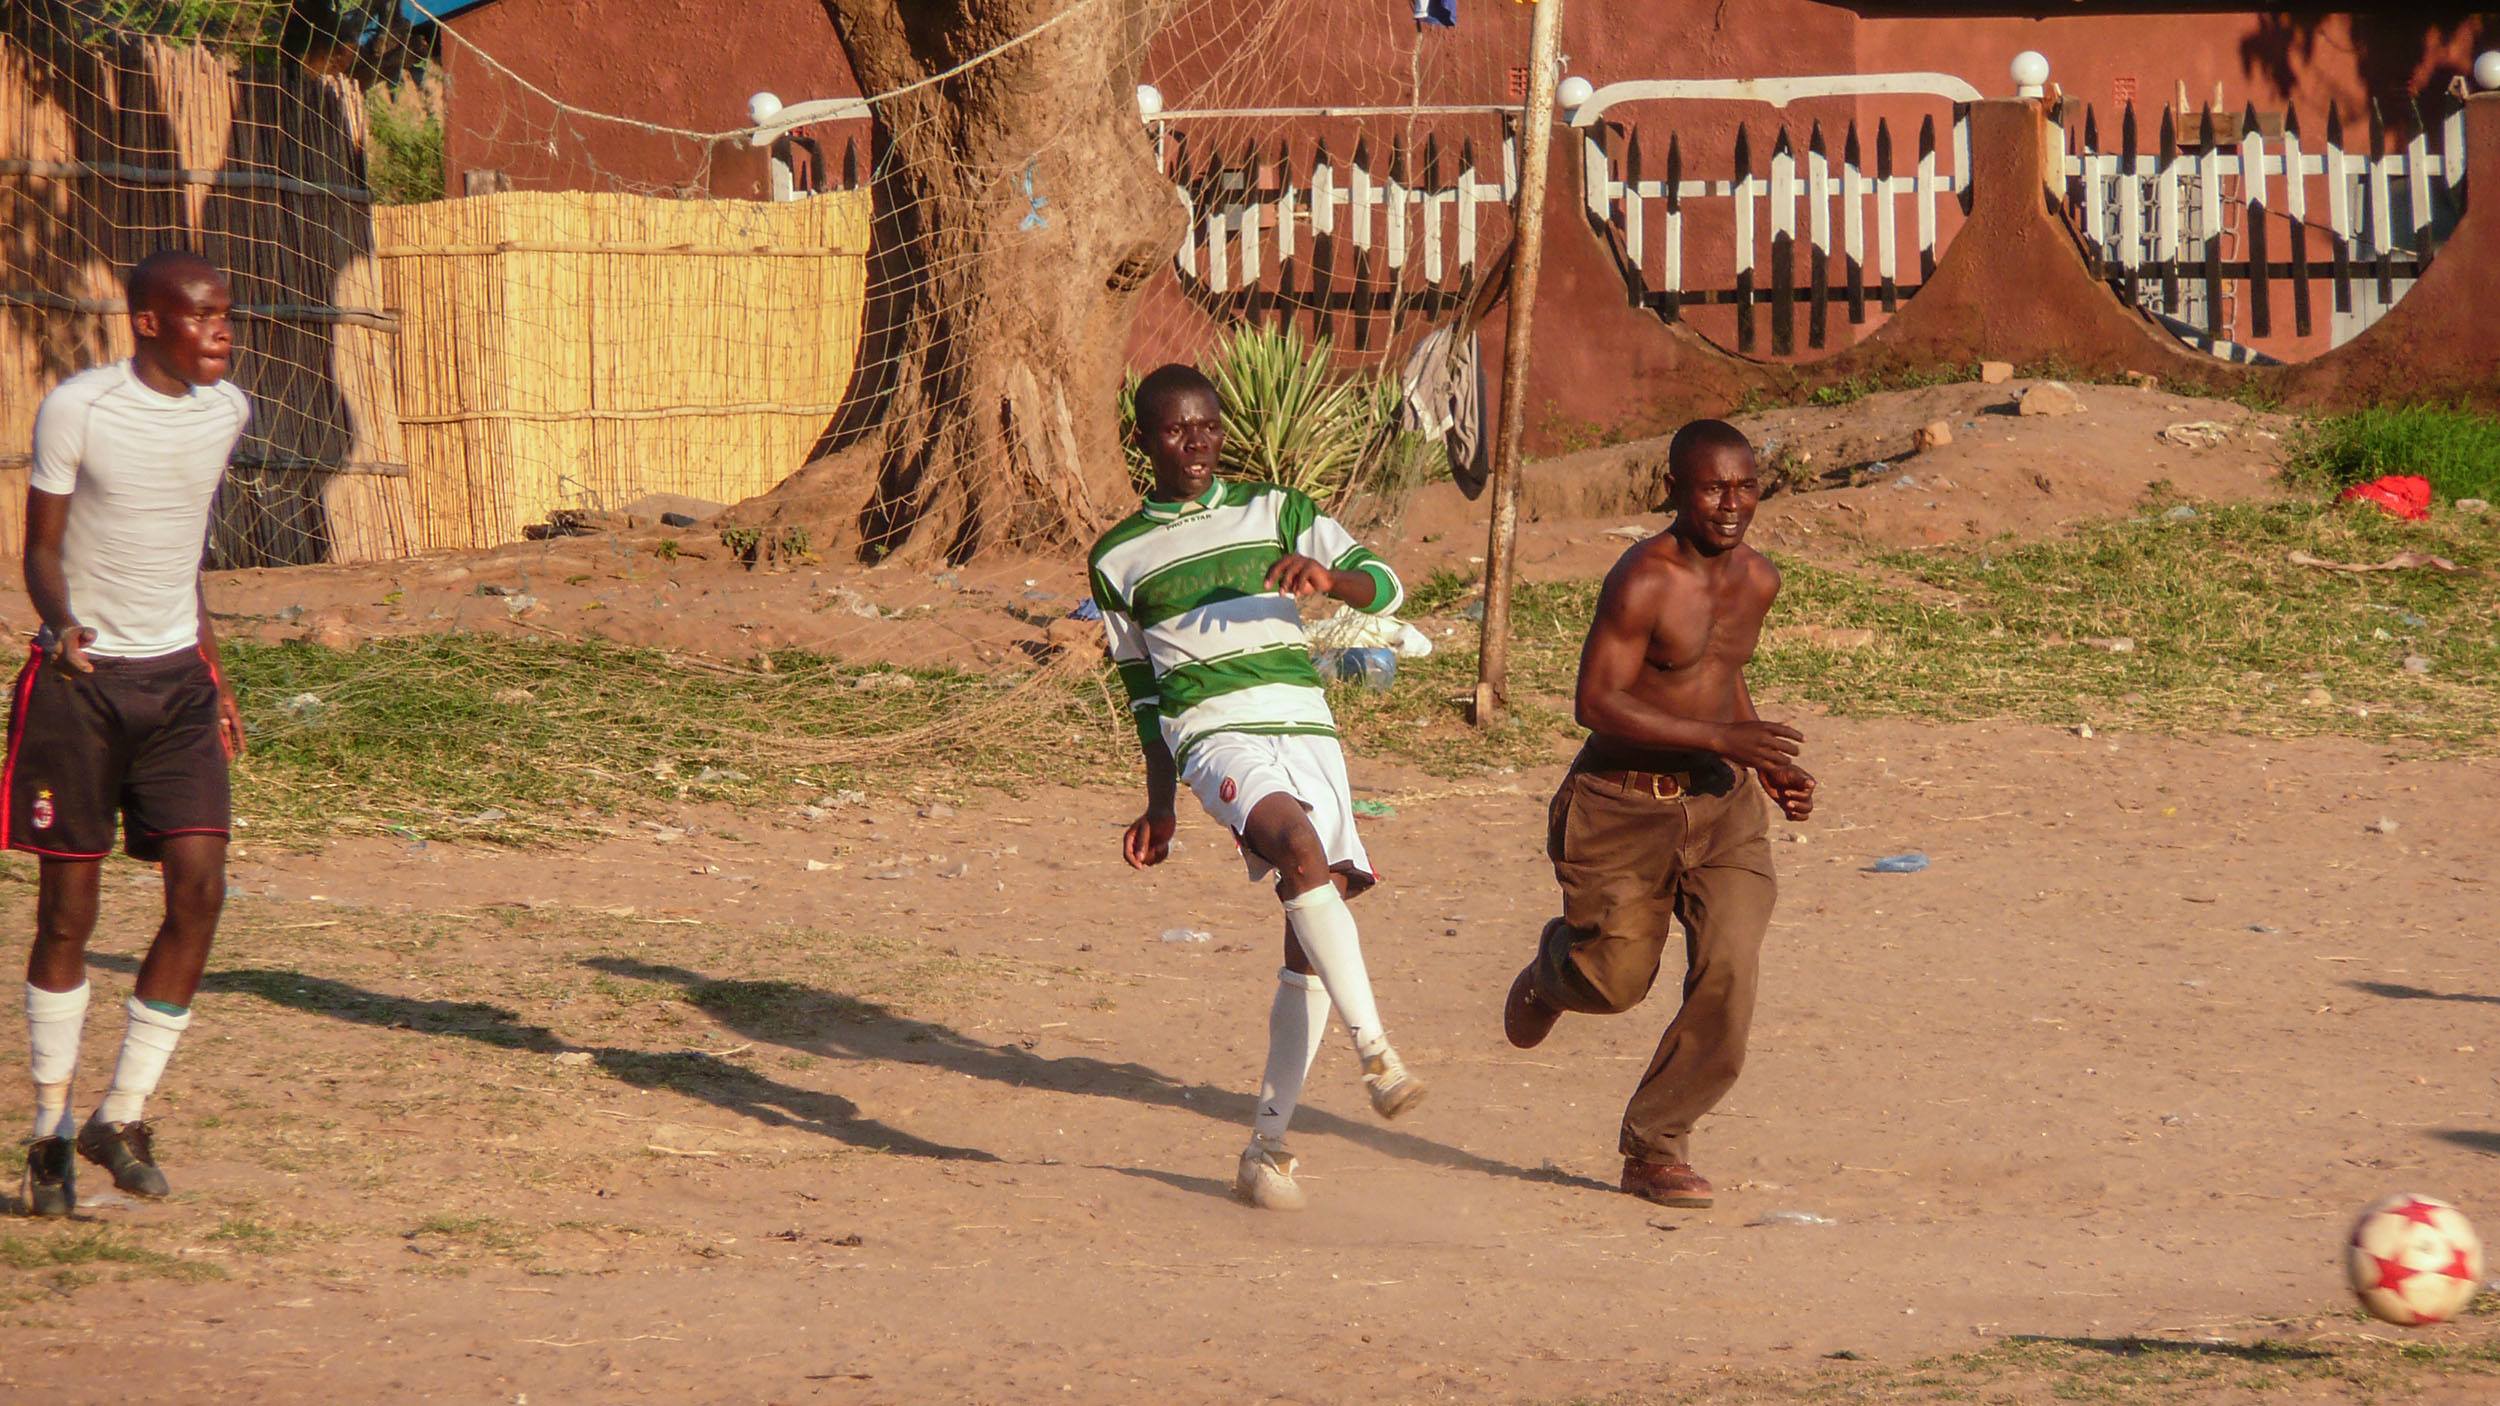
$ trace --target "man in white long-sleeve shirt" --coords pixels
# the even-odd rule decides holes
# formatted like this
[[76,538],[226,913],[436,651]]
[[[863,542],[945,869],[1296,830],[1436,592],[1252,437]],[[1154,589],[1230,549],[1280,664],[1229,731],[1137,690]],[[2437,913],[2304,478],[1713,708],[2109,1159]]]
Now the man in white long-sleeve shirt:
[[[231,297],[225,278],[197,253],[167,250],[140,261],[127,281],[134,356],[66,379],[38,408],[27,512],[25,580],[43,626],[12,692],[0,844],[40,858],[37,927],[25,987],[36,1112],[26,1159],[26,1206],[32,1214],[66,1216],[76,1209],[73,1150],[110,1172],[121,1190],[150,1197],[168,1192],[142,1111],[186,1027],[221,909],[231,809],[227,766],[244,742],[239,712],[221,671],[199,572],[213,500],[250,411],[244,394],[223,380],[232,366]],[[127,1002],[127,1030],[110,1089],[83,1128],[75,1124],[69,1098],[89,999],[85,950],[97,918],[101,869],[118,830],[131,857],[163,864],[166,913]]]

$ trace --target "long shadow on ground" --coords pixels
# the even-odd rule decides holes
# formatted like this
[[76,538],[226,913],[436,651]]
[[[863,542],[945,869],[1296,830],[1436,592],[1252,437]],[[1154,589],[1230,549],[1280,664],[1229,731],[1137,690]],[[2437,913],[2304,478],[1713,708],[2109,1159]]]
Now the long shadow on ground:
[[[674,984],[688,1001],[743,1037],[825,1057],[930,1065],[1017,1088],[1111,1098],[1191,1113],[1246,1128],[1253,1112],[1253,1095],[1203,1084],[1187,1084],[1139,1063],[1106,1061],[1083,1055],[1043,1056],[1015,1045],[990,1045],[941,1024],[904,1017],[886,1008],[784,980],[713,980],[683,968],[616,956],[586,957],[583,965],[611,975]],[[1393,1129],[1308,1108],[1298,1112],[1294,1130],[1338,1136],[1382,1154],[1418,1163],[1539,1183],[1613,1192],[1611,1185],[1556,1170],[1524,1168]]]
[[2443,992],[2401,984],[2370,980],[2349,982],[2355,988],[2383,997],[2394,999],[2436,1000],[2500,1005],[2500,996],[2468,992]]
[[[213,970],[202,981],[202,992],[249,995],[284,1008],[373,1027],[460,1038],[496,1048],[534,1054],[587,1053],[595,1066],[624,1084],[685,1094],[757,1122],[815,1133],[860,1149],[943,1160],[999,1161],[988,1151],[931,1142],[860,1115],[855,1104],[839,1096],[784,1084],[716,1056],[697,1051],[665,1052],[570,1044],[542,1026],[525,1022],[509,1009],[486,1002],[415,999],[392,996],[283,968],[248,967]],[[136,971],[137,961],[118,954],[90,953],[90,962],[116,971]]]
[[2107,1337],[2013,1334],[2005,1340],[2017,1344],[2066,1347],[2120,1357],[2168,1356],[2187,1357],[2217,1357],[2268,1363],[2331,1360],[2333,1353],[2302,1345],[2260,1342],[2251,1344],[2137,1337]]

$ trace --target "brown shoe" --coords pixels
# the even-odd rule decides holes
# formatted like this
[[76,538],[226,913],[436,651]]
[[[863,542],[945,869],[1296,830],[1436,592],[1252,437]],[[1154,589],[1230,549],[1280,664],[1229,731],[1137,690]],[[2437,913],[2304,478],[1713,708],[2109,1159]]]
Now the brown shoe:
[[1708,1208],[1714,1204],[1713,1187],[1687,1163],[1662,1163],[1627,1157],[1624,1164],[1621,1190],[1653,1203],[1678,1208]]
[[1535,994],[1533,978],[1534,962],[1518,974],[1507,995],[1503,1013],[1505,1035],[1510,1043],[1520,1049],[1534,1048],[1548,1036],[1562,1012]]

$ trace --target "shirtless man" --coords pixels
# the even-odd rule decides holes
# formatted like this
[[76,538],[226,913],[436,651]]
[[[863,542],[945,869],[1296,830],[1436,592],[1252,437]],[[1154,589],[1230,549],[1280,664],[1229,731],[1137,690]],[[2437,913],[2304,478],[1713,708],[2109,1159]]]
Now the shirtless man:
[[1505,1034],[1523,1050],[1543,1041],[1563,1012],[1618,1014],[1642,1002],[1658,974],[1672,919],[1684,929],[1687,964],[1682,1003],[1626,1108],[1620,1136],[1624,1191],[1668,1207],[1708,1207],[1713,1189],[1688,1162],[1690,1129],[1731,1089],[1740,1072],[1758,984],[1759,954],[1776,894],[1764,809],[1753,782],[1794,822],[1811,814],[1815,780],[1795,764],[1803,734],[1757,716],[1743,675],[1781,581],[1773,563],[1743,542],[1762,490],[1754,452],[1740,431],[1718,420],[1685,425],[1670,444],[1670,529],[1626,552],[1604,584],[1581,660],[1575,714],[1591,735],[1550,805],[1548,848],[1563,895],[1563,915],[1545,925],[1537,954],[1512,984],[1504,1009]]

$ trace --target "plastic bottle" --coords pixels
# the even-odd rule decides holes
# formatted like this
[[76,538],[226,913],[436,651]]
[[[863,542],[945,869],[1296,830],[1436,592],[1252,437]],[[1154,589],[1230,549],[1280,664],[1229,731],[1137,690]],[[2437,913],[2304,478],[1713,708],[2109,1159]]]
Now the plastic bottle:
[[1388,692],[1396,676],[1397,656],[1393,648],[1369,646],[1318,651],[1313,657],[1313,663],[1324,679],[1362,683],[1369,691]]

